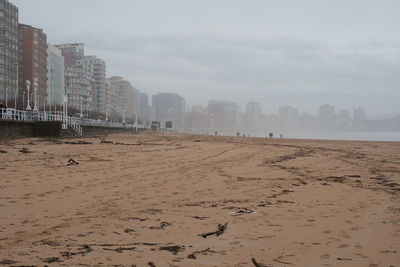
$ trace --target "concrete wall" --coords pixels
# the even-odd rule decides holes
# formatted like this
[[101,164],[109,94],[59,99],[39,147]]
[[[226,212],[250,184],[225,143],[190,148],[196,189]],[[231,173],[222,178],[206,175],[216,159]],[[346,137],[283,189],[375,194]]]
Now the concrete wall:
[[[76,137],[76,133],[72,129],[64,130],[62,128],[62,122],[54,121],[49,122],[47,121],[24,121],[4,120],[0,120],[0,139],[5,138],[35,137]],[[117,128],[94,126],[83,126],[83,135],[86,136],[106,134],[114,133],[135,132],[134,128]]]
[[60,136],[62,128],[61,122],[46,122],[38,121],[40,122],[25,121],[1,120],[0,121],[0,138],[8,138],[31,137],[56,137]]

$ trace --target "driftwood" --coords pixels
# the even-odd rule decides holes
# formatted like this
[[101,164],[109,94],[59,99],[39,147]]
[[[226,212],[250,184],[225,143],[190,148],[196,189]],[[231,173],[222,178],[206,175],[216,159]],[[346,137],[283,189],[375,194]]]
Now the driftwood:
[[218,230],[213,232],[202,233],[201,236],[204,238],[208,238],[206,237],[210,235],[214,235],[214,234],[218,236],[224,233],[224,232],[227,228],[227,223],[223,224],[225,225],[219,224],[218,225]]
[[257,267],[271,267],[273,266],[269,265],[257,262],[255,258],[250,259],[252,260],[253,264]]
[[67,166],[76,165],[80,163],[78,162],[71,158],[72,159],[69,159],[67,164],[65,165]]

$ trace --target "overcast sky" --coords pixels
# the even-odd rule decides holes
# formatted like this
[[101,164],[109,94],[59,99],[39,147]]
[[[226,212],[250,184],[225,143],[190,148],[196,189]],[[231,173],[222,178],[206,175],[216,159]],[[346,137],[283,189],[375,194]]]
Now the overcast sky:
[[50,43],[84,42],[86,55],[93,54],[107,61],[107,76],[118,75],[128,80],[137,88],[150,95],[160,92],[175,92],[187,99],[187,105],[206,105],[209,99],[222,99],[236,102],[242,106],[249,101],[258,101],[262,106],[264,113],[277,113],[279,106],[290,105],[315,115],[320,104],[334,104],[337,110],[365,107],[370,118],[400,112],[400,1],[370,0],[278,0],[274,1],[260,0],[141,0],[11,0],[19,9],[20,22],[44,29]]

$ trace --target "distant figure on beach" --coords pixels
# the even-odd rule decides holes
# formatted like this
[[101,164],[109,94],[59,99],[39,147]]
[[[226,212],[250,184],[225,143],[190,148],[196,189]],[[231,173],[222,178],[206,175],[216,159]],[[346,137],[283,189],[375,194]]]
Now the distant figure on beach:
[[271,131],[269,134],[269,138],[272,138],[273,137],[273,133]]
[[218,134],[217,130],[216,132],[215,130],[215,136],[219,135]]
[[283,134],[280,134],[280,138],[283,139]]
[[238,137],[240,137],[240,132],[237,132],[236,135]]
[[246,134],[243,134],[243,137],[246,137]]

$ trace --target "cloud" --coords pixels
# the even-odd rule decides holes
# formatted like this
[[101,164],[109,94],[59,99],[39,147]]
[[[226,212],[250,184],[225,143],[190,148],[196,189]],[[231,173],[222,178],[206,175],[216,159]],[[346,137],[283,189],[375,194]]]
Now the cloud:
[[279,105],[291,104],[309,111],[326,102],[348,108],[362,105],[374,112],[399,111],[397,106],[392,99],[399,99],[400,47],[396,25],[400,22],[397,13],[399,2],[366,0],[325,2],[310,0],[292,3],[289,9],[287,3],[276,1],[253,1],[249,3],[238,0],[226,1],[188,1],[172,0],[167,2],[154,0],[144,1],[122,0],[115,2],[98,0],[84,1],[70,0],[68,5],[62,0],[42,0],[37,3],[25,0],[13,0],[21,6],[21,15],[26,22],[44,28],[52,42],[85,42],[87,54],[94,54],[107,61],[107,75],[119,75],[129,80],[138,88],[151,94],[163,91],[175,92],[185,97],[188,104],[206,104],[209,99],[215,98],[236,101],[243,106],[244,102],[254,100],[261,102],[265,111],[275,111]]

